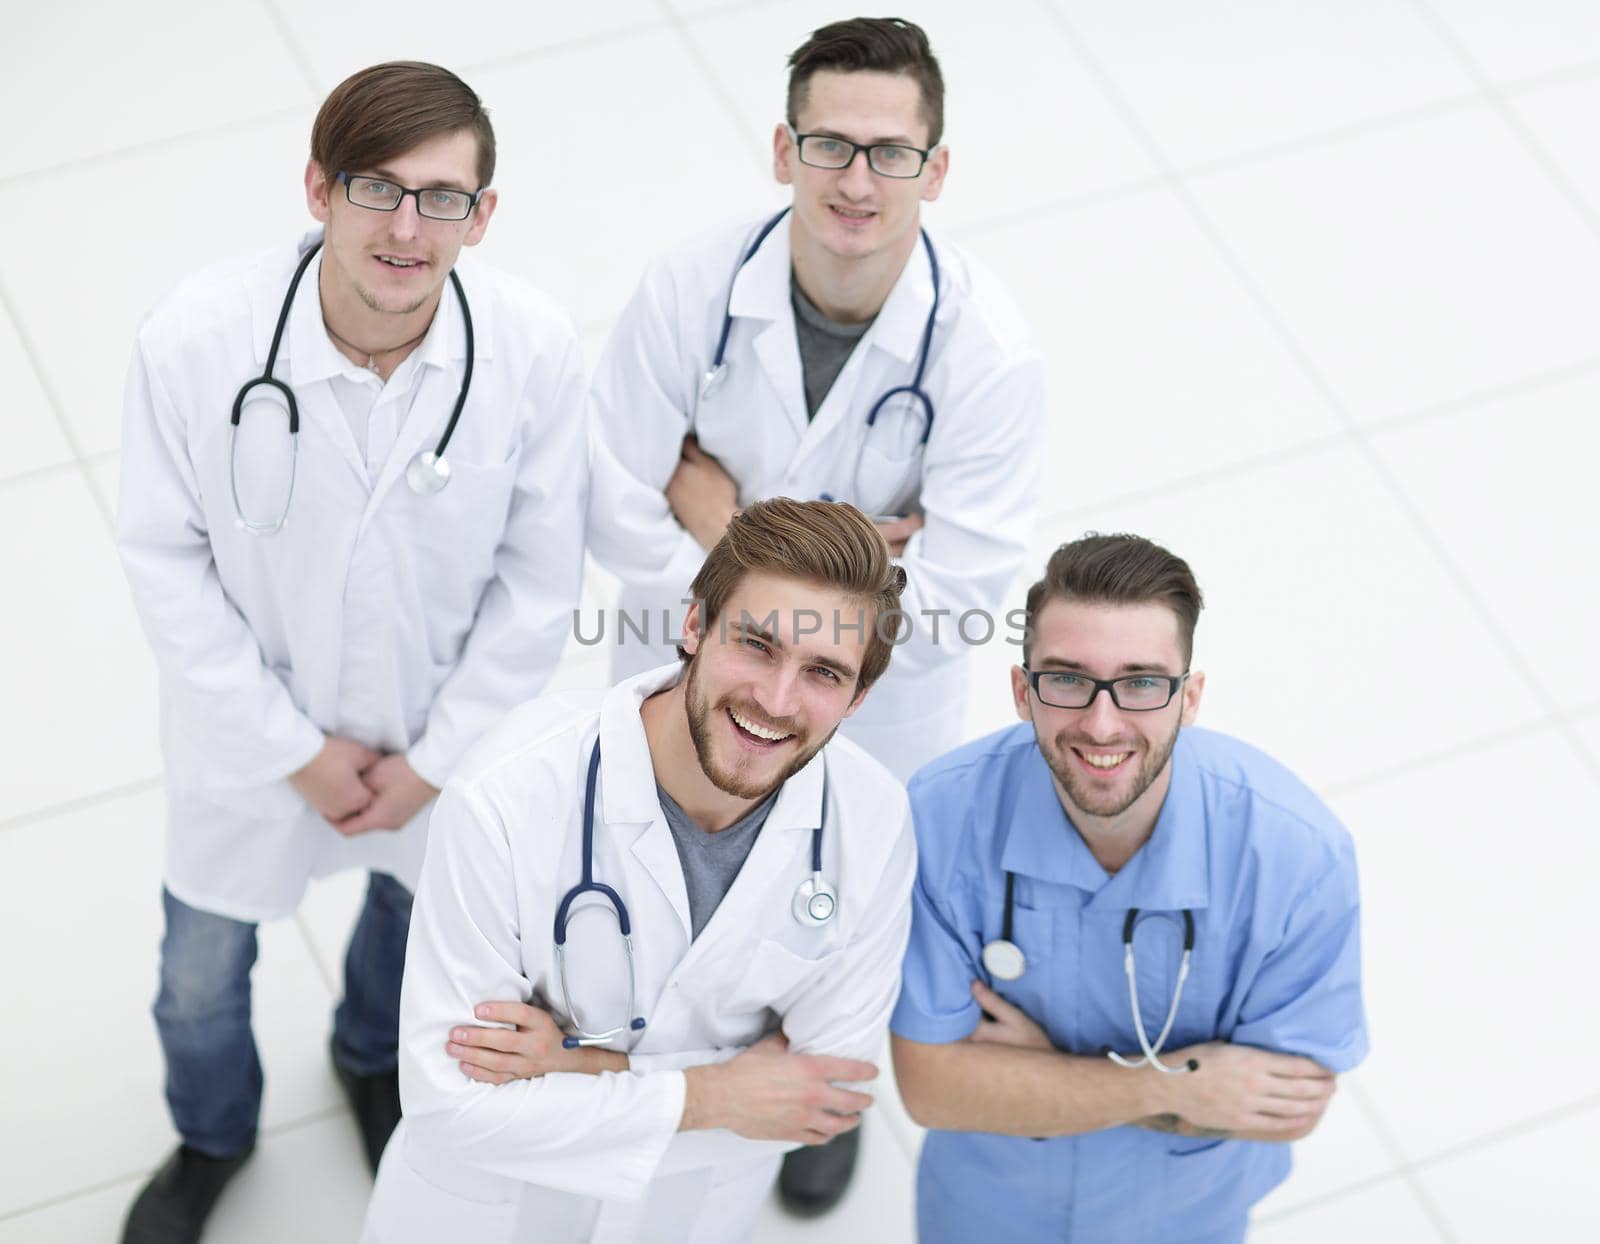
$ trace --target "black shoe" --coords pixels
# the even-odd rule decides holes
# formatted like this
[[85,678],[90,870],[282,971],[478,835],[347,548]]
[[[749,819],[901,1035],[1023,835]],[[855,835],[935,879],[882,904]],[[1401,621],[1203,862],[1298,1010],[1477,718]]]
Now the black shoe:
[[804,1147],[790,1152],[784,1158],[778,1184],[782,1203],[792,1213],[809,1216],[819,1215],[832,1209],[842,1198],[849,1185],[857,1160],[860,1131],[858,1127],[839,1135],[824,1145]]
[[358,1075],[342,1067],[330,1042],[333,1067],[357,1121],[370,1169],[375,1177],[385,1146],[402,1116],[397,1070],[368,1075]]
[[123,1244],[196,1244],[201,1238],[203,1226],[224,1186],[253,1153],[253,1144],[243,1152],[230,1158],[212,1158],[182,1144],[144,1187],[128,1213],[121,1239]]

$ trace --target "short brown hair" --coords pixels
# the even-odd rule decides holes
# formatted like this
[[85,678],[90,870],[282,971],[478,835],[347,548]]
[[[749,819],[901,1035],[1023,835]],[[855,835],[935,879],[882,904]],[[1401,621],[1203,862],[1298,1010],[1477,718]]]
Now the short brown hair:
[[1045,605],[1056,598],[1095,603],[1123,605],[1158,603],[1168,606],[1177,616],[1185,666],[1192,657],[1194,632],[1203,604],[1202,593],[1187,563],[1163,547],[1138,535],[1090,533],[1081,539],[1060,545],[1049,558],[1043,578],[1032,585],[1027,593],[1023,656],[1025,666],[1030,656],[1035,618]]
[[930,148],[938,145],[942,136],[944,91],[942,74],[925,32],[913,22],[897,18],[853,18],[820,27],[790,56],[786,117],[791,127],[798,128],[798,114],[805,101],[810,78],[818,71],[854,72],[869,71],[904,74],[914,79],[919,88]]
[[478,190],[490,185],[496,162],[495,138],[487,110],[476,93],[456,75],[437,65],[413,61],[394,61],[366,68],[345,79],[325,99],[315,119],[311,139],[311,155],[330,179],[339,172],[356,173],[370,170],[430,139],[468,128],[476,137]]
[[[826,501],[802,501],[781,497],[755,503],[737,513],[702,565],[691,586],[691,595],[701,608],[701,635],[707,634],[746,575],[755,571],[802,580],[831,588],[860,603],[871,618],[862,618],[868,640],[857,682],[856,696],[866,691],[888,667],[900,618],[899,606],[906,572],[894,563],[883,535],[867,516],[851,504]],[[857,623],[842,624],[835,619],[837,629],[857,630]],[[895,624],[885,627],[884,619],[893,618]]]

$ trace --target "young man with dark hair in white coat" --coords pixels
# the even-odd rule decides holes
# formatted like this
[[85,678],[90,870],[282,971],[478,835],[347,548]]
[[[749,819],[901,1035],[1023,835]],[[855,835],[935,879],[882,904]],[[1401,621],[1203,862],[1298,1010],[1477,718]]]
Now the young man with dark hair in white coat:
[[[998,605],[1019,569],[1031,532],[1046,413],[1041,359],[1019,312],[995,278],[963,251],[922,228],[922,207],[940,197],[951,158],[943,139],[944,82],[926,33],[908,21],[858,17],[819,28],[790,56],[786,116],[773,130],[773,176],[793,193],[790,205],[777,215],[721,227],[654,260],[608,342],[595,374],[596,447],[591,537],[596,558],[623,581],[613,632],[619,676],[648,668],[670,647],[689,580],[737,507],[772,496],[846,500],[876,518],[907,573],[906,621],[892,671],[845,732],[902,779],[961,741],[969,673],[968,646],[994,638]],[[816,1213],[838,1202],[854,1166],[855,1134],[824,1150],[797,1152],[786,1164],[780,1189],[791,1208]]]
[[367,68],[333,90],[317,116],[305,178],[307,204],[321,231],[253,259],[219,265],[190,278],[151,313],[138,332],[127,389],[118,547],[159,669],[168,812],[161,984],[154,1010],[167,1068],[167,1097],[182,1144],[134,1202],[124,1231],[127,1244],[196,1241],[218,1193],[254,1148],[262,1084],[248,988],[259,922],[292,915],[311,877],[353,867],[369,871],[369,889],[350,944],[331,1052],[374,1168],[399,1114],[395,1032],[405,940],[429,805],[462,754],[506,708],[540,691],[557,663],[579,591],[586,493],[585,380],[571,323],[546,297],[458,254],[481,241],[496,206],[494,135],[481,101],[463,81],[437,66],[406,62]]

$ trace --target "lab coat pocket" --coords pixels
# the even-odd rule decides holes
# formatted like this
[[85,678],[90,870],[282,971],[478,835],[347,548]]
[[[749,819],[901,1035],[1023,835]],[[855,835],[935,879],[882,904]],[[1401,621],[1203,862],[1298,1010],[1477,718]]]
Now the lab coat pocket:
[[1168,1146],[1168,1156],[1162,1164],[1165,1183],[1162,1215],[1169,1222],[1183,1224],[1182,1239],[1196,1238],[1224,1225],[1237,1214],[1238,1208],[1231,1191],[1242,1179],[1249,1180],[1248,1161],[1242,1161],[1241,1144],[1235,1141],[1194,1137],[1173,1137]]
[[439,633],[430,635],[430,647],[435,658],[454,662],[466,635],[463,620],[474,618],[485,588],[495,574],[495,559],[504,537],[515,486],[517,460],[482,466],[451,458],[451,481],[441,492],[421,497],[403,482],[392,487],[391,495],[402,510],[406,548],[416,563],[411,573],[416,590],[427,602],[428,629],[442,628]]
[[923,456],[920,444],[890,446],[888,452],[882,452],[875,442],[870,441],[862,447],[851,484],[852,498],[857,507],[872,516],[907,514],[919,495],[922,461]]
[[817,958],[808,958],[775,941],[762,940],[751,955],[749,966],[727,995],[726,1006],[734,1013],[770,1009],[781,1014],[805,988],[829,969],[842,952],[836,951]]

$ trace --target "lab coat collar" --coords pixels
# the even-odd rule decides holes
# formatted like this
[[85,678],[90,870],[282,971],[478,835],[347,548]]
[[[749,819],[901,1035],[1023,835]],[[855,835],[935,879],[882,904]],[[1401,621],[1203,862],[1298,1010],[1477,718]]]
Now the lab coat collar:
[[1209,872],[1206,816],[1198,768],[1182,731],[1171,756],[1172,778],[1151,837],[1117,874],[1110,876],[1096,860],[1062,809],[1048,767],[1036,745],[1028,749],[1021,762],[1017,796],[1006,832],[1002,868],[1046,881],[1073,885],[1092,895],[1089,907],[1167,911],[1205,908],[1209,902]]
[[[927,250],[920,239],[863,341],[886,351],[907,363],[915,363],[933,296],[932,273]],[[794,315],[791,298],[792,260],[790,228],[792,215],[785,215],[734,279],[728,310],[734,316],[774,321]],[[740,256],[760,229],[760,223],[741,241]]]
[[[309,265],[298,287],[274,373],[298,386],[365,370],[339,352],[323,324],[318,285],[324,252],[319,252]],[[418,364],[444,368],[464,362],[466,351],[465,332],[453,285],[447,278],[438,309],[428,331],[412,356]],[[268,264],[268,274],[284,268],[275,281],[270,277],[258,282],[253,306],[253,332],[257,361],[264,365],[288,280],[307,248],[321,240],[320,229],[302,235],[288,264]],[[468,298],[474,324],[476,362],[492,357],[492,301],[489,297],[472,298],[479,275],[470,263],[464,267],[458,260],[457,270]],[[283,252],[274,252],[273,259],[283,258]]]
[[[650,696],[675,685],[683,676],[684,666],[676,661],[620,682],[606,695],[601,709],[599,734],[604,760],[601,766],[602,815],[606,824],[645,824],[661,817],[653,765],[640,711],[641,704]],[[824,765],[821,753],[785,782],[763,828],[812,830],[821,824]]]

